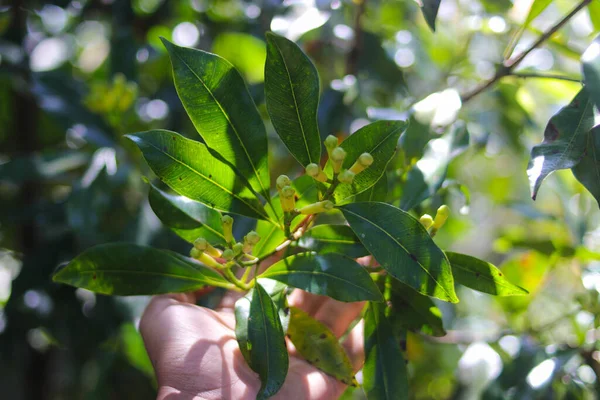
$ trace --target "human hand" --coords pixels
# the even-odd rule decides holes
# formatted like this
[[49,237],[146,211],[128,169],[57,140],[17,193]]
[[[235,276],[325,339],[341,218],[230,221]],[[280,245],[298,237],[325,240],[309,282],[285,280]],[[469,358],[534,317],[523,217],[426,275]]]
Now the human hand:
[[[258,375],[249,368],[240,351],[235,336],[235,319],[233,309],[236,298],[235,293],[229,293],[217,309],[213,310],[195,305],[196,298],[195,294],[174,294],[155,297],[147,307],[140,323],[140,330],[157,376],[158,386],[157,400],[170,400],[255,399],[260,387]],[[321,400],[336,399],[343,393],[347,386],[308,363],[298,355],[290,341],[285,338],[290,352],[289,368],[285,383],[273,399],[294,399]],[[364,303],[343,303],[327,297],[314,295],[296,289],[289,297],[290,305],[298,307],[326,325],[338,337],[342,336],[363,308]],[[343,344],[356,372],[364,362],[362,321],[353,328]]]

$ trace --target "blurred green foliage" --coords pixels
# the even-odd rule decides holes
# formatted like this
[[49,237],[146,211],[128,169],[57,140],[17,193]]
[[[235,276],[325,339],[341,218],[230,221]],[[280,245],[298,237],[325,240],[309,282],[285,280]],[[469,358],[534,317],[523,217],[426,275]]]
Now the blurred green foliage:
[[[435,238],[440,246],[493,261],[510,281],[530,291],[529,297],[495,298],[460,287],[458,305],[432,301],[428,323],[410,320],[411,332],[399,342],[407,362],[412,399],[490,398],[597,398],[600,387],[600,216],[595,200],[569,171],[557,171],[546,180],[535,204],[530,199],[526,171],[531,147],[542,140],[545,123],[582,88],[578,82],[508,76],[463,105],[457,98],[493,76],[503,57],[517,54],[574,7],[571,0],[442,0],[433,33],[416,2],[409,0],[334,0],[294,1],[192,0],[18,1],[0,7],[0,386],[4,399],[149,399],[155,395],[154,375],[136,326],[148,298],[110,298],[52,283],[50,277],[55,268],[95,244],[123,241],[187,252],[190,245],[161,225],[146,199],[149,188],[141,179],[152,174],[132,145],[122,138],[125,133],[165,128],[199,140],[175,92],[168,56],[158,36],[180,45],[208,49],[230,60],[243,74],[263,119],[267,119],[264,94],[265,31],[273,30],[299,43],[320,70],[322,96],[317,117],[321,135],[347,136],[368,122],[383,119],[412,119],[394,164],[387,174],[387,197],[398,205],[415,195],[408,184],[413,178],[429,196],[413,200],[414,214],[433,213],[444,202],[456,211]],[[600,31],[600,0],[595,0],[521,63],[520,73],[559,74],[581,80],[579,58]],[[459,118],[469,130],[471,146],[455,151],[438,152],[450,136],[440,128]],[[268,124],[272,177],[297,167]],[[447,179],[441,184],[434,175],[414,176],[430,165],[417,161],[430,159]],[[436,317],[441,309],[446,336],[433,338],[418,332],[441,332]],[[362,392],[350,390],[344,398],[362,398]],[[527,18],[532,3],[537,14]]]

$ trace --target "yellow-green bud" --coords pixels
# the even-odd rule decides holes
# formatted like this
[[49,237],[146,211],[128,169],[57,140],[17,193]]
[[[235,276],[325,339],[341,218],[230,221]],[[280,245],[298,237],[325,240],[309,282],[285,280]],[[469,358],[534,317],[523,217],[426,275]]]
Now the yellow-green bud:
[[329,155],[330,156],[333,149],[335,149],[338,145],[338,140],[335,136],[331,135],[330,135],[328,136],[327,136],[324,142],[324,144],[326,148]]
[[235,257],[239,256],[242,253],[243,249],[243,244],[238,242],[232,246],[232,249]]
[[346,156],[346,153],[344,149],[340,147],[336,147],[336,148],[332,150],[330,155],[330,159],[333,169],[335,173],[339,173],[341,169],[344,160]]
[[433,224],[433,219],[429,214],[425,214],[421,216],[419,220],[421,224],[426,228],[424,229],[429,229]]
[[295,191],[291,186],[286,186],[281,189],[280,194],[280,200],[283,212],[292,212],[295,208]]
[[223,228],[225,241],[228,243],[232,243],[234,240],[232,231],[233,223],[234,221],[232,217],[228,215],[223,215],[222,220]]
[[350,183],[352,183],[355,176],[355,173],[350,170],[344,170],[338,175],[338,179],[340,183],[352,184]]
[[371,154],[367,153],[362,153],[359,157],[355,163],[354,163],[350,169],[350,170],[356,174],[357,174],[361,172],[372,164],[374,160]]
[[221,257],[221,252],[217,249],[212,246],[205,238],[198,238],[194,243],[194,247],[200,251],[202,251],[206,252],[212,256],[215,257]]
[[201,251],[194,247],[194,248],[191,249],[190,254],[191,257],[199,261],[205,265],[209,267],[216,268],[220,268],[223,266],[218,262],[213,258],[213,257],[206,253],[202,251]]
[[285,175],[281,175],[277,178],[276,182],[276,186],[279,192],[280,191],[285,187],[291,185],[291,181],[289,177]]
[[244,238],[245,242],[246,242],[253,245],[257,244],[261,239],[257,232],[253,231],[250,231]]
[[231,249],[225,249],[223,252],[221,257],[227,261],[231,261],[235,256],[234,251]]
[[433,226],[434,228],[439,230],[445,223],[450,213],[450,209],[447,205],[443,205],[438,208],[435,219],[434,220]]
[[324,200],[326,201],[322,201],[311,204],[304,207],[299,210],[300,213],[306,215],[315,214],[329,211],[333,209],[334,208],[334,204],[330,201],[328,200]]
[[190,257],[196,259],[201,255],[202,251],[201,251],[194,247],[190,251]]
[[325,182],[327,181],[327,177],[319,165],[315,163],[310,163],[312,164],[307,165],[305,169],[306,170],[306,174],[310,176],[314,179],[321,182]]

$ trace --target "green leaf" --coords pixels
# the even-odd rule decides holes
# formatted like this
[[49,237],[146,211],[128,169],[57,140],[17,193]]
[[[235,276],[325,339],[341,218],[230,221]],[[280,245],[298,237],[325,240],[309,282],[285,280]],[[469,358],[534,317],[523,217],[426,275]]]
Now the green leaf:
[[277,310],[269,295],[258,282],[254,287],[248,321],[248,342],[250,346],[249,350],[252,369],[260,376],[261,384],[257,399],[266,399],[277,393],[285,381],[288,369],[288,354],[282,327]]
[[150,189],[148,197],[150,205],[155,213],[161,221],[178,235],[188,242],[193,243],[197,238],[202,237],[206,239],[212,244],[225,244],[220,213],[210,208],[199,202],[180,196],[165,192],[150,183]]
[[318,255],[314,253],[302,253],[285,258],[274,264],[259,277],[273,279],[285,283],[290,286],[312,293],[320,295],[325,295],[340,301],[349,302],[369,300],[382,301],[382,295],[366,270],[353,260],[342,255],[333,253]]
[[525,295],[530,292],[508,281],[500,270],[495,266],[490,263],[468,255],[450,252],[445,252],[450,262],[456,283],[469,287],[475,290],[494,295],[501,296]]
[[419,331],[427,335],[438,336],[444,336],[446,332],[443,327],[442,314],[440,310],[434,303],[430,297],[422,295],[406,285],[394,279],[391,283],[392,290],[390,300],[392,305],[390,309],[391,313],[389,317],[391,323],[395,330],[406,330]]
[[416,219],[407,213],[386,203],[372,202],[350,204],[340,207],[349,224],[364,245],[388,273],[397,279],[423,294],[441,299],[445,301],[458,302],[454,289],[454,282],[450,265],[445,255],[432,240],[427,231]]
[[281,36],[268,32],[266,36],[267,40],[267,56],[265,68],[265,82],[266,104],[271,120],[279,136],[290,152],[302,166],[320,162],[321,148],[321,143],[317,120],[317,114],[320,90],[317,70],[310,60],[295,43]]
[[241,72],[247,82],[251,84],[263,83],[264,79],[264,68],[266,56],[266,45],[264,41],[249,34],[237,32],[224,32],[215,37],[212,46],[212,52],[231,62],[236,69]]
[[527,17],[523,25],[524,29],[528,27],[533,20],[538,16],[551,4],[553,0],[534,0],[531,6]]
[[437,15],[442,0],[421,0],[421,9],[424,17],[427,23],[433,32],[437,29],[435,28]]
[[594,40],[581,57],[583,74],[585,84],[585,88],[588,92],[591,98],[598,108],[600,109],[600,34]]
[[92,291],[98,293],[110,295],[146,295],[192,291],[210,285],[225,287],[231,286],[221,275],[192,259],[167,250],[162,250],[126,243],[110,243],[96,246],[89,249],[79,255],[65,266],[54,274],[53,281],[67,284]]
[[360,194],[356,195],[353,202],[378,201],[385,202],[388,192],[388,180],[387,173],[384,172],[380,179],[370,188],[365,191],[361,192]]
[[324,372],[334,377],[346,385],[359,386],[354,377],[354,373],[352,365],[346,353],[333,333],[324,325],[303,311],[295,307],[290,307],[291,313],[290,322],[287,335],[294,345],[300,355],[308,362]]
[[346,225],[325,225],[318,225],[308,230],[300,240],[300,245],[305,248],[315,251],[321,254],[330,253],[339,253],[351,258],[356,258],[365,256],[369,254],[351,228]]
[[365,316],[364,334],[365,362],[363,369],[363,387],[368,399],[395,399],[408,399],[408,383],[406,363],[398,343],[392,331],[390,324],[385,315],[385,305],[378,303],[370,303]]
[[580,161],[584,154],[586,142],[586,134],[593,127],[594,119],[593,106],[588,93],[584,87],[577,95],[568,106],[563,108],[551,118],[544,132],[544,141],[540,144],[533,147],[527,171],[531,187],[532,197],[535,200],[542,181],[551,173],[560,169],[572,168]]
[[407,180],[404,186],[403,193],[399,207],[405,210],[409,210],[416,206],[426,199],[434,195],[441,187],[444,182],[450,162],[456,157],[464,152],[469,147],[469,134],[464,122],[458,121],[450,128],[448,133],[439,138],[430,141],[426,148],[423,156],[407,174]]
[[585,187],[594,197],[600,206],[600,126],[597,126],[590,131],[587,136],[587,146],[583,157],[579,163],[571,169],[577,180],[582,183]]
[[336,189],[334,193],[334,198],[336,203],[340,204],[349,200],[354,196],[368,189],[376,183],[385,172],[387,165],[391,160],[395,153],[397,144],[400,136],[407,126],[406,122],[402,121],[378,121],[365,126],[358,130],[343,141],[340,145],[346,152],[346,157],[343,164],[343,168],[347,169],[351,167],[361,154],[367,152],[371,154],[374,160],[373,164],[355,176],[352,184],[340,184]]
[[246,177],[253,189],[268,199],[270,182],[268,164],[268,148],[266,132],[262,120],[239,72],[226,60],[216,55],[204,51],[181,47],[175,45],[162,38],[163,43],[168,50],[173,68],[175,86],[179,96],[192,122],[208,147],[215,151],[225,160],[230,163]]
[[588,4],[588,12],[590,19],[595,31],[600,31],[600,1],[596,0],[593,0],[592,2]]
[[202,143],[188,139],[174,132],[163,130],[154,130],[146,132],[125,135],[139,146],[150,167],[161,180],[179,194],[203,203],[213,208],[255,218],[267,219],[267,215],[262,205],[256,196],[230,166],[219,159]]

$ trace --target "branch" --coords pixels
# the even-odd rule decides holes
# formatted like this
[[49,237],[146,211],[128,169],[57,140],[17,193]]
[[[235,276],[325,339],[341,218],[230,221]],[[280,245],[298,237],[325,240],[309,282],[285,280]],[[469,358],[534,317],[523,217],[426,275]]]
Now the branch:
[[531,46],[514,58],[506,61],[500,66],[493,77],[466,94],[462,95],[461,98],[463,104],[467,102],[493,85],[502,78],[511,75],[515,75],[512,71],[534,50],[546,41],[580,11],[589,4],[593,0],[583,0],[580,4],[575,7],[571,12],[564,17],[552,27],[541,35]]
[[550,79],[567,81],[571,82],[582,83],[582,79],[565,76],[561,75],[553,74],[529,73],[525,72],[520,72],[518,73],[511,73],[511,76],[522,78],[533,78]]

